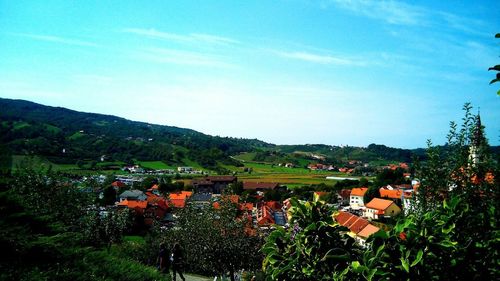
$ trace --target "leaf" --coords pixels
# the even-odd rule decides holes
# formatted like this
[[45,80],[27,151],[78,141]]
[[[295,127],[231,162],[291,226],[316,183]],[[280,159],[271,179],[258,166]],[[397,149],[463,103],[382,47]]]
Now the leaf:
[[368,274],[365,274],[366,270],[364,273],[363,271],[363,276],[369,281],[371,281],[377,270],[378,269],[373,268],[375,269],[372,269],[368,270]]
[[415,260],[414,260],[410,266],[413,267],[419,263],[422,259],[423,255],[423,251],[420,249],[417,254],[417,256]]
[[500,71],[500,65],[496,65],[493,67],[491,67],[487,70],[490,71],[488,70],[493,70]]
[[366,271],[367,267],[362,265],[360,265],[359,261],[355,261],[351,263],[351,267],[352,267],[354,272],[357,273],[362,273],[365,269]]
[[454,223],[452,224],[447,228],[443,227],[442,229],[442,233],[447,234],[451,232],[455,227],[455,224]]
[[409,266],[408,261],[402,258],[400,258],[403,269],[408,273],[409,273]]
[[500,33],[497,33],[495,36],[495,38],[500,38]]
[[497,82],[500,81],[500,79],[496,78],[496,79],[491,80],[489,84],[492,84]]
[[453,242],[448,240],[444,240],[446,241],[443,241],[437,244],[439,244],[439,245],[447,248],[454,247],[457,243],[458,242]]

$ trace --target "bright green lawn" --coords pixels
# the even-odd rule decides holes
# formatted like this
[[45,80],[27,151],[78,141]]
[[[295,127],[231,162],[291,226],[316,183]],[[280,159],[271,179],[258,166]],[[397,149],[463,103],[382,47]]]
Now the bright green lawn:
[[161,161],[137,161],[138,164],[143,167],[149,169],[159,170],[170,169],[175,169],[175,167],[168,165]]

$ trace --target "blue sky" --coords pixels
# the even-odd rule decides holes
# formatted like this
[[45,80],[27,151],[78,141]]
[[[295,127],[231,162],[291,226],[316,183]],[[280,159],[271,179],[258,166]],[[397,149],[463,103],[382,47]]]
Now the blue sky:
[[371,143],[407,148],[425,147],[427,138],[438,144],[444,143],[450,121],[461,121],[463,103],[470,102],[479,109],[491,144],[500,145],[500,97],[496,95],[499,85],[487,85],[494,75],[486,69],[500,62],[500,40],[493,38],[500,30],[500,3],[496,1],[360,1],[353,0],[295,1],[0,1],[0,97],[22,99],[82,111],[109,114],[139,121],[190,128],[212,135],[255,138],[278,144],[322,143],[336,145],[366,146]]

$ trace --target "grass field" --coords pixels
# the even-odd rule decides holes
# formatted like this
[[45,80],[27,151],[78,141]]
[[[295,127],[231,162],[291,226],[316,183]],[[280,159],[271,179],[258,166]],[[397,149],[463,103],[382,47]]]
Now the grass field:
[[[328,176],[351,177],[343,173],[331,171],[313,171],[303,168],[290,168],[282,167],[268,163],[261,163],[244,161],[244,167],[224,166],[223,167],[235,173],[240,181],[261,182],[273,182],[283,184],[291,188],[299,186],[315,184],[321,184],[334,185],[338,180],[329,180],[325,178]],[[26,166],[31,160],[31,165],[37,169],[44,170],[48,170],[51,166],[53,171],[62,171],[71,172],[77,174],[91,174],[95,173],[106,174],[119,174],[123,172],[119,170],[93,170],[81,169],[75,164],[54,164],[47,160],[40,157],[32,157],[17,155],[13,157],[12,169],[15,170],[21,166]],[[151,169],[176,169],[176,166],[168,165],[160,161],[137,161],[140,166]],[[100,162],[96,164],[98,168],[104,168],[111,165],[116,166],[123,166],[124,162]],[[195,169],[202,169],[198,163],[184,159],[184,165],[193,167]],[[246,168],[251,168],[251,173],[243,171]]]
[[158,170],[171,169],[175,169],[175,167],[168,165],[161,161],[137,161],[137,163],[141,166],[145,168]]
[[315,184],[319,184],[323,183],[329,185],[333,185],[338,181],[334,180],[329,180],[325,178],[328,176],[335,176],[346,177],[348,176],[340,172],[328,171],[313,171],[303,168],[288,168],[270,164],[264,163],[248,162],[244,162],[245,168],[252,168],[252,172],[250,173],[243,172],[243,168],[238,168],[238,179],[242,181],[259,182],[274,182],[286,185],[292,187]]

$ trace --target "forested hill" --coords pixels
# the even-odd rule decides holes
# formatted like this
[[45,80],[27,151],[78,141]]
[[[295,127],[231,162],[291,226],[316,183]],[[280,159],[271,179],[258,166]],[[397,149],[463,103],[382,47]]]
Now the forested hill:
[[[325,162],[331,164],[339,164],[354,160],[366,162],[381,160],[388,161],[411,162],[414,157],[423,158],[426,152],[422,149],[407,150],[372,144],[367,147],[335,146],[320,144],[292,145],[274,145],[255,139],[247,139],[211,136],[189,129],[138,122],[114,116],[80,112],[58,107],[47,106],[27,101],[0,98],[0,155],[36,155],[58,164],[74,164],[78,161],[88,163],[101,161],[103,155],[106,162],[119,161],[129,163],[136,161],[161,161],[170,166],[200,166],[208,169],[221,171],[225,165],[238,166],[243,164],[230,157],[246,152],[252,152],[244,159],[252,161],[275,163],[291,162],[304,167],[309,162]],[[499,147],[492,147],[493,152],[498,153]]]
[[194,162],[208,168],[213,168],[221,164],[237,164],[228,156],[243,152],[270,146],[270,144],[254,139],[245,139],[211,136],[189,129],[143,123],[108,115],[80,112],[58,107],[53,107],[22,100],[0,99],[0,142],[4,145],[14,154],[24,154],[41,155],[56,163],[73,163],[77,160],[98,160],[105,154],[106,160],[115,160],[130,162],[134,159],[139,160],[159,160],[167,163],[181,165],[185,163]]

